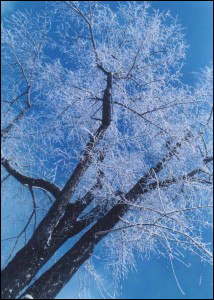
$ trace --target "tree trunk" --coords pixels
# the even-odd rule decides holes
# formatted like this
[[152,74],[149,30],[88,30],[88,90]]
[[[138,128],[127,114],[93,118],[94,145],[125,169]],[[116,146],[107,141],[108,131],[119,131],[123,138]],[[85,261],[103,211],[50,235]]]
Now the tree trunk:
[[95,247],[99,242],[102,238],[106,236],[116,224],[119,220],[119,216],[121,216],[127,211],[128,207],[127,205],[122,205],[120,204],[111,209],[108,213],[86,232],[74,246],[60,259],[33,284],[25,293],[30,295],[37,299],[54,299],[60,291],[72,277],[80,267],[92,254]]
[[[81,203],[73,204],[73,219],[71,216],[69,220],[62,218],[65,214],[66,209],[73,194],[82,177],[88,168],[92,160],[94,148],[103,136],[110,123],[111,119],[110,112],[111,114],[111,103],[112,75],[110,72],[107,76],[107,83],[103,98],[103,116],[102,123],[99,127],[94,135],[91,135],[82,157],[61,192],[57,196],[56,200],[49,210],[47,214],[41,222],[34,233],[30,241],[19,251],[17,253],[13,259],[2,272],[1,281],[1,291],[2,299],[14,299],[22,290],[25,286],[29,284],[39,270],[50,258],[55,252],[66,240],[79,232],[87,226],[87,222],[76,222],[75,226],[71,223],[76,220],[76,218],[81,211]],[[1,160],[5,165],[5,167],[17,180],[26,182],[29,178],[20,174],[10,167],[9,162],[3,159]],[[30,179],[30,184],[32,185],[32,179]],[[84,207],[83,202],[82,204],[82,210]],[[71,226],[73,226],[71,231]]]

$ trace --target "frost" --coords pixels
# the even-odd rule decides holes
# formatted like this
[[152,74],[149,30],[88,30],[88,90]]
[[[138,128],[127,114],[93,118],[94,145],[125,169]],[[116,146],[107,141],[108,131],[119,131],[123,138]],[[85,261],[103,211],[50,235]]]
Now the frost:
[[[203,240],[203,230],[212,226],[212,174],[213,136],[212,67],[205,68],[198,75],[194,87],[181,83],[182,66],[185,61],[187,45],[184,39],[184,32],[180,23],[167,12],[151,11],[147,2],[122,1],[115,12],[98,1],[49,1],[52,6],[50,16],[44,13],[34,16],[26,12],[17,12],[8,21],[4,20],[2,28],[2,88],[2,136],[3,196],[6,209],[13,211],[14,203],[21,208],[15,212],[15,218],[20,217],[20,224],[16,224],[15,242],[8,260],[12,269],[21,255],[13,255],[26,242],[35,253],[29,261],[30,267],[22,271],[24,255],[19,262],[21,278],[18,290],[22,291],[38,270],[49,258],[49,246],[53,244],[56,248],[75,235],[74,240],[79,242],[80,254],[72,252],[76,245],[66,253],[66,263],[78,266],[96,245],[96,241],[103,237],[98,246],[105,257],[106,268],[110,270],[116,282],[128,274],[128,270],[135,266],[135,252],[144,258],[149,258],[151,254],[162,255],[169,258],[176,281],[179,286],[173,267],[174,259],[185,264],[185,251],[189,251],[208,263],[212,263],[212,254],[208,245]],[[99,281],[92,266],[88,265],[87,270]],[[52,281],[57,276],[52,276],[50,282],[52,287],[58,283]],[[54,264],[49,273],[54,272],[58,264]],[[59,263],[63,271],[63,255]],[[108,110],[108,125],[104,121]],[[43,257],[37,260],[40,252]],[[12,288],[15,280],[11,279]]]
[[47,241],[47,244],[49,247],[50,243],[52,237],[52,234],[50,234]]
[[21,299],[34,299],[31,295],[27,294]]

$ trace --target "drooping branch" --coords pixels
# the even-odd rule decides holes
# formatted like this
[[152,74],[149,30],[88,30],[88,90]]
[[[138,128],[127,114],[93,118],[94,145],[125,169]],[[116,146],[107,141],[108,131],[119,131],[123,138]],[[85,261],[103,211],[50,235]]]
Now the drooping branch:
[[[114,227],[115,224],[119,221],[118,216],[122,216],[129,208],[128,202],[132,202],[136,200],[139,195],[144,194],[152,190],[157,188],[157,182],[155,182],[148,184],[148,180],[153,178],[152,174],[153,174],[152,170],[156,170],[156,174],[162,169],[164,164],[175,154],[177,148],[180,147],[180,143],[177,143],[174,147],[170,149],[168,155],[163,158],[157,165],[149,170],[144,176],[140,185],[139,181],[125,196],[126,202],[127,203],[119,204],[112,208],[101,220],[106,219],[109,225],[110,223],[110,227],[106,228],[105,226],[101,229],[100,227],[99,231],[107,231]],[[71,205],[70,215],[68,214],[63,217],[56,228],[54,230],[48,245],[46,244],[47,251],[42,249],[40,251],[38,255],[42,258],[42,262],[40,261],[39,267],[34,265],[34,269],[38,269],[44,262],[48,260],[59,247],[69,238],[77,234],[78,233],[92,222],[95,220],[93,216],[80,221],[75,222],[73,217],[75,213],[74,207],[75,203]],[[159,182],[159,187],[165,187],[175,182],[172,178],[163,182]],[[86,198],[93,195],[89,192],[86,197]],[[212,158],[207,158],[206,161],[210,162]],[[34,277],[34,273],[31,266],[31,272]],[[144,180],[144,186],[141,185]],[[87,254],[85,259],[88,258]],[[19,252],[18,255],[22,255]]]
[[58,197],[61,191],[60,188],[53,184],[43,179],[40,179],[29,177],[21,173],[13,168],[8,160],[3,157],[1,159],[1,163],[9,174],[15,178],[17,180],[23,185],[29,185],[29,186],[41,188],[49,192],[56,198]]
[[[203,245],[203,244],[198,241],[193,237],[186,233],[180,230],[176,230],[170,227],[159,224],[157,224],[158,222],[161,218],[160,217],[157,221],[150,223],[133,223],[121,217],[120,218],[121,221],[127,225],[116,228],[108,232],[113,232],[131,228],[132,227],[137,227],[140,229],[146,230],[147,232],[146,228],[151,227],[155,227],[163,229],[167,231],[175,233],[181,236],[189,241],[204,255],[208,257],[211,261],[213,256],[211,252],[206,249]],[[197,207],[187,208],[181,211],[182,212],[198,209],[211,208],[214,206],[205,206]],[[162,216],[166,217],[171,214],[175,213],[180,212],[180,211],[175,211],[177,212],[171,212],[168,214]],[[96,234],[101,235],[106,234],[106,232],[99,232]],[[181,242],[181,241],[177,239],[176,242]]]
[[[51,257],[68,239],[74,236],[80,232],[90,224],[94,221],[94,218],[89,218],[85,220],[76,221],[78,216],[84,209],[94,198],[94,193],[97,189],[101,189],[102,185],[100,181],[100,176],[103,177],[102,171],[99,171],[97,181],[87,193],[81,198],[76,201],[75,204],[69,204],[66,208],[64,215],[59,222],[55,228],[47,244],[43,248],[39,250],[38,254],[41,259],[38,264],[31,264],[31,278],[35,277],[34,276],[39,270]],[[26,248],[17,253],[19,257],[26,255],[24,251],[30,251]],[[30,217],[27,226],[34,215],[35,217],[35,205],[34,207],[34,211]],[[101,162],[104,158],[103,152],[99,157],[99,159]],[[32,200],[33,198],[35,204],[34,196],[32,193],[32,189],[33,188],[29,187],[32,195]],[[19,276],[15,271],[15,277]],[[18,239],[24,231],[17,237]],[[31,239],[32,243],[34,241]],[[26,256],[26,261],[28,258]],[[10,276],[10,277],[12,281],[12,277]]]
[[[10,299],[15,297],[31,280],[47,259],[55,252],[50,251],[51,245],[53,250],[55,249],[51,243],[52,234],[59,236],[58,233],[62,231],[61,239],[57,242],[56,246],[57,250],[60,245],[61,246],[60,242],[64,243],[69,236],[77,233],[87,226],[89,224],[88,220],[77,223],[73,232],[70,232],[70,222],[75,220],[71,218],[67,225],[65,222],[64,215],[69,203],[70,199],[74,193],[77,186],[93,160],[94,151],[96,146],[102,138],[110,123],[110,119],[109,112],[111,112],[111,106],[109,110],[108,105],[110,105],[112,84],[112,75],[110,72],[107,79],[107,84],[103,99],[103,117],[102,122],[95,134],[91,134],[82,157],[62,190],[57,196],[55,201],[46,215],[38,226],[28,244],[19,251],[14,258],[2,272],[2,297],[9,296]],[[76,216],[75,211],[75,204],[71,204],[69,206],[72,213]],[[26,269],[28,270],[30,275],[26,279]],[[9,294],[10,286],[13,286],[13,292]],[[3,163],[8,167],[8,162],[3,159]],[[19,269],[14,270],[15,264],[19,265]],[[69,234],[65,235],[65,228],[67,229]],[[19,277],[19,284],[14,284],[17,280]],[[23,257],[27,257],[24,263],[23,261]],[[26,180],[25,176],[20,178],[25,180]],[[109,103],[105,106],[105,101]],[[30,181],[30,185],[32,186],[32,181]],[[38,249],[35,252],[34,249]]]
[[[40,52],[40,36],[35,23],[22,23],[26,18],[24,13],[14,18],[11,31],[9,22],[7,30],[11,38],[14,53],[18,55],[15,63],[14,80],[15,88],[10,91],[11,81],[7,87],[6,99],[5,110],[11,110],[3,124],[3,141],[7,140],[5,152],[11,145],[9,138],[17,138],[21,141],[15,146],[26,147],[27,135],[33,135],[41,129],[44,121],[52,131],[57,128],[57,132],[45,131],[41,140],[37,137],[26,160],[31,161],[31,155],[38,156],[36,150],[40,143],[48,146],[39,155],[45,160],[50,160],[49,151],[57,156],[62,147],[67,149],[63,155],[64,164],[63,168],[69,175],[62,189],[51,194],[49,189],[53,189],[52,183],[28,177],[16,170],[13,161],[3,159],[3,165],[6,171],[22,184],[29,186],[32,198],[35,204],[33,188],[40,188],[49,199],[51,207],[26,245],[17,253],[2,273],[2,299],[15,299],[31,284],[26,293],[35,299],[54,298],[73,275],[90,256],[101,239],[113,231],[124,215],[139,200],[147,206],[143,201],[152,198],[153,194],[161,196],[160,189],[164,194],[166,189],[168,205],[162,205],[163,211],[158,217],[174,218],[173,214],[169,215],[169,208],[177,208],[178,200],[173,196],[180,197],[179,185],[186,184],[207,189],[211,181],[210,169],[202,166],[211,162],[210,147],[205,145],[205,154],[201,151],[201,164],[189,173],[185,175],[183,167],[190,156],[179,150],[183,142],[190,142],[189,138],[178,132],[181,138],[172,142],[169,136],[175,136],[180,128],[194,129],[204,127],[200,122],[207,113],[206,100],[202,116],[196,120],[193,109],[179,109],[171,115],[164,109],[183,104],[181,97],[187,95],[187,99],[192,100],[190,88],[184,89],[176,95],[176,91],[168,81],[179,81],[181,58],[185,57],[185,45],[181,33],[181,27],[174,22],[170,28],[163,24],[167,15],[156,13],[152,15],[146,12],[146,4],[140,8],[130,3],[126,8],[121,6],[119,16],[102,6],[96,10],[97,1],[63,1],[57,2],[53,11],[60,14],[56,18],[56,22],[60,22],[56,33],[63,33],[52,43],[47,43],[51,48],[60,43],[57,48],[64,58],[60,63],[51,59],[45,49],[37,68],[35,63]],[[105,178],[94,178],[93,184],[84,196],[76,200],[77,188],[88,179],[88,167],[93,168],[97,159],[97,145],[103,139],[111,152],[103,167],[106,171]],[[142,177],[127,191],[123,191],[124,187],[129,186],[131,176],[135,177],[139,172],[137,156],[142,145],[140,140],[149,134],[155,145],[146,144],[151,151],[163,152],[158,163],[148,170],[142,170]],[[78,242],[54,265],[33,284],[32,280],[41,268],[64,243],[77,234]],[[126,157],[131,160],[123,165],[115,158],[120,157],[124,141],[121,131],[121,124],[125,131],[129,123],[122,119],[121,109],[135,116],[129,121],[134,122],[134,130],[127,130],[124,143],[131,146],[131,156],[127,147],[122,158]],[[112,120],[112,85],[124,80],[114,99],[121,99],[124,94],[129,101],[125,104],[115,101],[114,120],[112,140],[108,143],[110,136],[105,133]],[[36,101],[41,94],[44,101],[37,101],[39,106],[29,114],[21,111],[30,104],[30,97],[26,99],[25,89],[31,85],[36,87],[33,91]],[[82,129],[89,132],[80,160],[74,166],[73,154],[80,149],[80,145],[76,144],[82,133]],[[145,219],[152,218],[156,211],[162,211],[159,201],[154,201],[150,212],[145,213]],[[143,106],[149,109],[145,112],[138,112],[131,103],[143,96]],[[32,127],[33,133],[25,133],[24,128],[20,123],[25,117],[27,122],[33,119]],[[159,231],[164,235],[167,231],[173,235],[172,228],[178,229],[183,220],[179,218],[178,225],[169,229],[161,227]],[[183,228],[192,233],[190,228],[194,215],[183,222]],[[205,88],[201,90],[196,88],[196,98],[206,98]],[[180,176],[171,175],[177,166],[175,157],[179,158]],[[74,118],[78,120],[71,130],[70,121]],[[147,126],[143,129],[137,121],[145,121]],[[161,149],[159,143],[166,137],[166,143]],[[158,99],[158,108],[153,107],[154,98]],[[23,139],[15,135],[17,130],[23,134]],[[70,63],[74,58],[75,66],[69,70]],[[103,199],[97,199],[103,187]],[[138,211],[131,219],[138,221]],[[198,146],[195,138],[191,150]],[[101,108],[102,116],[94,119]],[[103,89],[103,77],[105,77],[107,84]],[[36,72],[38,81],[31,80]],[[97,175],[102,177],[102,170],[98,170]],[[161,117],[154,112],[162,110]],[[109,247],[116,246],[111,239]],[[69,115],[70,107],[75,116]],[[54,14],[50,14],[50,25]],[[196,123],[192,123],[191,112]],[[13,137],[8,134],[12,128]],[[204,129],[202,134],[208,140]],[[75,91],[78,101],[73,98]],[[90,133],[87,128],[95,128]],[[67,157],[72,159],[67,165]],[[163,134],[159,140],[160,129]],[[38,29],[41,22],[39,16]],[[179,120],[184,124],[180,127]],[[77,21],[74,27],[72,21]],[[167,46],[167,52],[162,48]],[[99,203],[94,208],[93,203]],[[122,15],[124,20],[120,23]],[[148,120],[146,114],[150,114]],[[46,189],[40,186],[45,185]]]

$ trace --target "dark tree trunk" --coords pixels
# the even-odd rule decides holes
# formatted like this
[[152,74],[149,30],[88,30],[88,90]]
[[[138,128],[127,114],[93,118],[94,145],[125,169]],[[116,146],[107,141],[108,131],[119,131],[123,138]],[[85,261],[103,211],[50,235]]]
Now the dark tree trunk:
[[121,216],[127,211],[128,207],[127,205],[117,205],[112,209],[100,220],[86,232],[74,246],[60,259],[33,284],[25,293],[29,294],[35,298],[40,299],[54,299],[60,291],[72,277],[80,267],[92,254],[95,247],[103,237],[107,235],[119,220],[119,216]]
[[61,246],[70,238],[83,230],[92,220],[80,221],[76,221],[71,216],[67,216],[62,219],[54,231],[49,242],[40,247],[39,248],[32,238],[25,247],[18,251],[13,259],[2,272],[1,277],[1,289],[2,293],[1,298],[4,299],[14,299],[19,292],[28,284],[41,268]]
[[[32,187],[35,186],[44,188],[53,194],[56,198],[55,202],[37,228],[29,242],[18,252],[12,260],[2,272],[1,277],[1,293],[2,299],[14,299],[31,281],[39,270],[50,258],[55,252],[66,240],[79,232],[89,224],[92,220],[81,221],[75,223],[77,216],[85,208],[85,202],[78,202],[70,205],[69,202],[76,188],[92,161],[94,149],[102,138],[106,130],[110,124],[111,116],[109,115],[111,111],[110,105],[112,85],[112,75],[108,72],[106,89],[103,96],[103,117],[102,122],[94,135],[91,135],[82,157],[64,187],[62,191],[50,183],[43,180],[30,178],[18,172],[10,166],[9,162],[5,159],[1,157],[1,162],[7,171],[22,184],[26,184]],[[65,213],[68,206],[71,206],[72,216],[67,218]]]

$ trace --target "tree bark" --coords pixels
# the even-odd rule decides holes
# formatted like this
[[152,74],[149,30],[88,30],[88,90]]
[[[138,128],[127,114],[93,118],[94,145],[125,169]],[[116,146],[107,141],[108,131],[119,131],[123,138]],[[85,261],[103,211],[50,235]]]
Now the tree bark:
[[[29,294],[35,298],[40,299],[54,299],[60,291],[76,272],[79,268],[92,254],[95,247],[103,237],[107,235],[112,228],[116,225],[119,220],[119,216],[121,216],[128,210],[128,205],[120,204],[111,209],[108,213],[86,232],[74,246],[55,264],[47,271],[37,280],[35,282],[25,293]],[[98,233],[102,231],[105,231],[105,233]]]
[[[70,232],[68,228],[63,228],[63,223],[60,221],[63,217],[70,200],[75,191],[76,188],[84,174],[92,162],[94,148],[102,138],[110,123],[111,118],[109,115],[111,108],[109,110],[112,86],[112,75],[110,72],[107,76],[107,84],[103,99],[103,117],[102,122],[94,135],[91,135],[81,159],[61,192],[58,188],[44,180],[38,179],[33,180],[33,179],[23,175],[12,168],[7,160],[2,157],[2,163],[7,171],[23,184],[27,184],[39,186],[49,191],[57,197],[47,214],[37,228],[29,242],[18,252],[12,260],[2,272],[1,281],[1,287],[2,299],[14,299],[21,291],[31,281],[38,271],[44,264],[65,241],[76,232],[86,226],[85,222],[78,223],[74,229],[74,233]],[[81,207],[79,202],[77,206],[73,205],[73,211],[74,215],[78,215],[76,209]],[[57,225],[60,224],[61,232],[60,239],[59,236]],[[58,239],[53,239],[53,246],[51,242],[53,232]],[[85,208],[83,204],[81,208]]]

